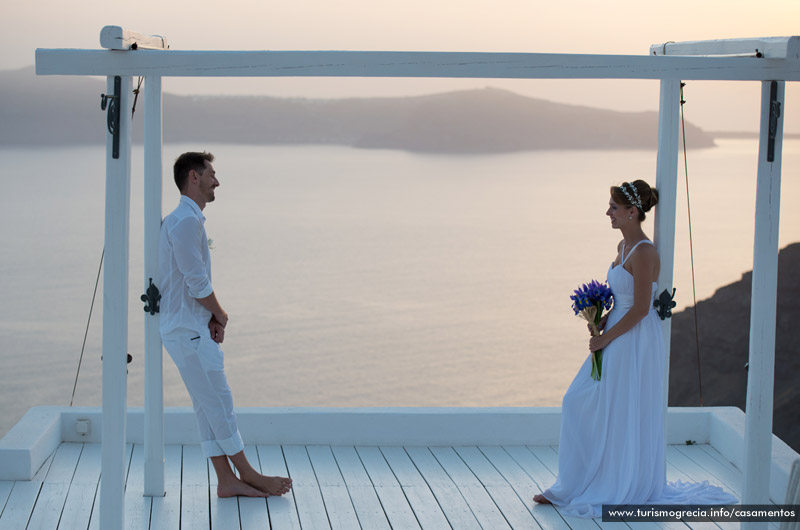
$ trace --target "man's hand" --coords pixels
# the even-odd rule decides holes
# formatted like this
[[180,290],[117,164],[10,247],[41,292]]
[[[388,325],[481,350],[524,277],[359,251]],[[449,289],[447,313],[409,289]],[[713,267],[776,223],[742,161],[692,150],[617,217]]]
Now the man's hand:
[[216,321],[222,328],[226,328],[228,321],[228,315],[225,311],[220,309],[219,312],[213,314],[212,319]]
[[213,315],[209,322],[209,327],[211,339],[220,344],[223,342],[225,333],[225,326],[220,323]]
[[210,295],[204,298],[197,298],[196,300],[213,315],[213,317],[222,328],[225,328],[228,322],[228,316],[219,303],[214,292],[213,291]]

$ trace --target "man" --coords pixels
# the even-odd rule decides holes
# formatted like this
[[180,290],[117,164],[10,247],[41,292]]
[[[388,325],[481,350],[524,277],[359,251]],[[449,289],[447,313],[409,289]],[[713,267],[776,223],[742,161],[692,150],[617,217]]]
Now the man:
[[[208,203],[215,199],[215,189],[220,185],[213,167],[214,156],[209,153],[188,152],[179,156],[174,165],[174,180],[181,194],[179,205],[162,223],[159,246],[159,267],[161,282],[160,332],[164,346],[176,364],[192,400],[202,442],[201,446],[205,456],[211,459],[218,478],[218,497],[242,496],[261,497],[286,494],[291,487],[291,478],[261,476],[249,463],[243,451],[244,447],[233,409],[233,399],[224,374],[223,353],[218,345],[223,343],[228,316],[219,303],[211,283],[210,255],[202,211]],[[229,459],[240,473],[238,478],[230,467]]]

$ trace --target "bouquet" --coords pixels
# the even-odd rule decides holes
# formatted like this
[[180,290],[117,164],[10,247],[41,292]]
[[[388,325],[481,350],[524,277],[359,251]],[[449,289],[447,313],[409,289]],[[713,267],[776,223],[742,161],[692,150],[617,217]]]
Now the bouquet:
[[[599,335],[599,324],[602,318],[604,310],[610,309],[613,302],[613,294],[608,286],[604,283],[600,283],[593,279],[590,283],[584,284],[569,297],[573,302],[572,308],[575,312],[575,314],[583,318],[589,323],[593,336]],[[602,373],[602,350],[592,352],[592,368],[591,377],[597,381],[600,381]]]

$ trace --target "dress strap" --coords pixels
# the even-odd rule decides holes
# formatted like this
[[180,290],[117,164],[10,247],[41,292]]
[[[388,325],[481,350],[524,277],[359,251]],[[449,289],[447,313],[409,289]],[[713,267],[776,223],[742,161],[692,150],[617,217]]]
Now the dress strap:
[[645,243],[653,245],[652,241],[647,239],[643,239],[634,245],[628,253],[626,257],[625,252],[625,244],[623,241],[622,256],[622,260],[621,264],[624,265],[629,257],[640,244]]

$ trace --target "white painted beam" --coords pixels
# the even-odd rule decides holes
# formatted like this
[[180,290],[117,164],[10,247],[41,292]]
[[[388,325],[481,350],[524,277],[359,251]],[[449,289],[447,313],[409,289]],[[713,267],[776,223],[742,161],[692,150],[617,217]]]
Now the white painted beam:
[[[107,130],[106,169],[105,243],[103,298],[102,377],[102,405],[103,413],[102,436],[102,478],[100,494],[100,529],[122,530],[124,526],[123,518],[124,490],[126,465],[125,461],[127,377],[129,243],[131,151],[131,127],[132,81],[130,77],[123,77],[121,86],[119,159],[112,158],[112,135]],[[107,94],[114,94],[114,78],[109,76]],[[107,120],[101,120],[104,127]]]
[[[769,497],[775,358],[775,343],[777,300],[781,166],[785,83],[777,82],[777,100],[780,104],[780,116],[775,124],[774,157],[772,162],[767,160],[768,136],[770,125],[770,102],[771,82],[765,81],[762,85],[761,127],[756,197],[754,258],[752,280],[749,354],[745,433],[745,463],[743,481],[743,504],[768,504]],[[741,527],[753,530],[767,527],[767,523],[743,523]]]
[[165,38],[160,36],[148,36],[125,29],[119,26],[106,26],[101,30],[100,37],[100,41],[101,47],[111,50],[130,50],[153,49],[168,49],[169,47]]
[[123,53],[103,50],[37,49],[36,54],[36,72],[40,75],[100,75],[204,77],[395,77],[454,78],[645,79],[722,80],[763,80],[772,79],[800,81],[800,61],[788,59],[762,59],[731,57],[683,57],[565,54],[428,52],[312,51],[174,51],[142,50],[135,53]]
[[800,37],[794,36],[792,37],[777,37],[746,39],[733,39],[698,41],[676,42],[669,42],[661,44],[655,44],[650,47],[651,55],[686,56],[757,56],[770,59],[792,59],[796,60],[800,58]]
[[[144,127],[145,131],[144,160],[144,292],[148,289],[151,280],[156,287],[161,284],[159,274],[158,251],[162,213],[162,89],[161,77],[148,75],[145,79],[144,92]],[[145,313],[145,427],[144,495],[149,496],[164,496],[164,480],[163,352],[160,334],[160,313]]]

